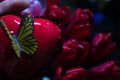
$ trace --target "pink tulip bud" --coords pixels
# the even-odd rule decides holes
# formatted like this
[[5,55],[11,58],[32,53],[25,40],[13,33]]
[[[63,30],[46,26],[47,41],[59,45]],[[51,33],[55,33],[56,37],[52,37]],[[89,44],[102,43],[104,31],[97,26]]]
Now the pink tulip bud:
[[26,9],[21,12],[22,15],[29,14],[33,15],[34,17],[37,16],[41,16],[43,14],[42,9],[41,3],[37,0],[30,0],[30,6]]

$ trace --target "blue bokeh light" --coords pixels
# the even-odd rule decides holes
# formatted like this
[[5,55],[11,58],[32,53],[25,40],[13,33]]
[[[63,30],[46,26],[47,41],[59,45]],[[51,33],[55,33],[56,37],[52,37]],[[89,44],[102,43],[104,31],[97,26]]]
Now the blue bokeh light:
[[101,12],[95,12],[94,15],[94,22],[97,26],[97,24],[101,24],[105,19],[105,15]]
[[42,78],[42,80],[52,80],[50,78],[45,76],[45,77]]

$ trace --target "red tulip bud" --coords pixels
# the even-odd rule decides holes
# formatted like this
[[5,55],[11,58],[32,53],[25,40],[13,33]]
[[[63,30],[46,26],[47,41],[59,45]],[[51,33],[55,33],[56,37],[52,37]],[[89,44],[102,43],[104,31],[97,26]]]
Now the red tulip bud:
[[83,10],[79,8],[77,9],[76,10],[74,13],[71,23],[68,28],[67,31],[70,38],[72,38],[79,39],[79,40],[88,38],[90,34],[93,27],[93,15],[91,11],[86,9],[84,10]]
[[71,40],[69,40],[63,44],[63,50],[57,57],[55,61],[54,65],[61,65],[66,68],[68,68],[76,66],[81,66],[81,65],[86,58],[88,54],[89,50],[89,46],[87,42],[78,42],[77,40],[73,39]]
[[89,70],[89,77],[93,80],[119,80],[120,78],[120,61],[110,61],[106,62],[102,64],[92,68]]
[[[56,73],[55,80],[87,80],[87,71],[84,69],[80,67],[72,68],[66,71],[64,71],[63,72],[62,67],[59,66],[57,69]],[[63,73],[63,74],[62,75],[62,73]]]
[[87,59],[89,63],[94,63],[107,56],[115,49],[115,43],[111,41],[110,36],[111,38],[111,33],[101,33],[97,34],[94,36],[92,41],[91,44],[92,49],[90,54],[89,55]]

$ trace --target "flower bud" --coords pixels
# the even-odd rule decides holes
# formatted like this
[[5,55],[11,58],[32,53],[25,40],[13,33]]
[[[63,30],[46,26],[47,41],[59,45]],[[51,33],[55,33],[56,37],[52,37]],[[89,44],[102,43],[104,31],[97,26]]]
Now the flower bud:
[[108,61],[104,63],[95,67],[91,68],[89,71],[89,75],[90,79],[95,80],[119,80],[120,78],[120,61]]
[[57,80],[87,80],[87,73],[88,73],[84,68],[78,67],[72,68],[66,71],[63,71],[62,67],[60,66],[59,66],[56,71],[56,75],[54,79]]
[[91,11],[87,9],[82,10],[82,9],[79,8],[77,9],[76,10],[74,13],[71,23],[68,28],[67,30],[68,34],[68,35],[70,38],[74,38],[80,40],[82,40],[80,39],[84,40],[90,36],[91,31],[93,27],[93,15]]
[[99,33],[95,35],[92,40],[91,45],[91,52],[90,52],[88,57],[87,60],[90,64],[94,63],[101,60],[103,58],[104,58],[110,54],[115,48],[115,43],[110,39],[111,35],[111,33]]
[[89,46],[87,42],[78,42],[78,41],[74,39],[70,39],[72,40],[69,40],[63,44],[63,51],[62,52],[58,54],[57,59],[56,57],[54,65],[57,66],[55,65],[59,66],[63,66],[63,67],[68,69],[69,68],[74,67],[81,66],[81,65],[86,58],[88,54],[89,50]]
[[41,3],[37,0],[30,0],[30,6],[21,12],[22,15],[29,14],[33,15],[35,18],[37,16],[41,16],[43,14],[42,9]]

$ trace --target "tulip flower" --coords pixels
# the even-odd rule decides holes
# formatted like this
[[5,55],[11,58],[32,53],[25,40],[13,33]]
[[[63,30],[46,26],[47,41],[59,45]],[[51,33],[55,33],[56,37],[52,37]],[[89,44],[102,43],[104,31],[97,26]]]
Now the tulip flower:
[[[61,66],[59,66],[56,71],[56,75],[54,80],[87,80],[87,71],[84,69],[80,67],[78,67],[72,68],[66,71],[63,71]],[[63,73],[63,74],[62,75],[62,73]]]
[[96,34],[93,38],[91,42],[91,53],[90,51],[89,55],[87,59],[88,63],[93,64],[91,63],[96,63],[96,62],[101,60],[101,59],[106,57],[107,56],[115,49],[115,43],[109,38],[112,36],[111,33],[100,33]]
[[119,80],[120,78],[120,61],[108,61],[104,63],[103,63],[100,65],[94,67],[90,69],[89,69],[88,73],[89,71],[89,78],[93,80]]
[[69,40],[63,44],[63,51],[61,53],[60,52],[56,58],[55,63],[52,65],[62,66],[68,68],[77,66],[81,66],[81,65],[86,58],[88,54],[89,50],[89,44],[86,42],[78,42],[78,41],[74,39],[70,39],[72,40]]
[[93,15],[91,11],[87,9],[83,9],[77,8],[79,9],[75,9],[77,10],[75,11],[70,24],[67,30],[69,38],[74,38],[80,40],[85,40],[87,37],[87,40],[90,35],[93,28]]

